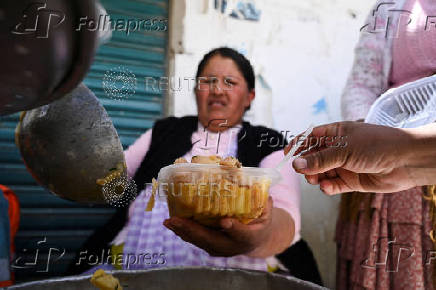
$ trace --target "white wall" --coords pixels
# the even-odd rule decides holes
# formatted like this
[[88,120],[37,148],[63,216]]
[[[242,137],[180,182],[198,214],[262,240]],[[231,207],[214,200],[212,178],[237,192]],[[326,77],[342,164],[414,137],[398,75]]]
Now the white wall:
[[[373,1],[325,0],[263,0],[255,1],[257,7],[263,11],[259,22],[254,22],[234,19],[220,13],[214,9],[212,0],[173,0],[170,15],[170,76],[194,77],[196,67],[203,54],[215,47],[225,45],[244,51],[254,66],[256,75],[261,76],[267,82],[267,87],[263,87],[257,82],[256,102],[246,118],[251,121],[273,127],[278,130],[289,130],[290,134],[295,134],[305,129],[310,123],[319,124],[340,120],[340,95],[353,60],[353,49],[359,36],[359,32]],[[321,271],[323,279],[327,287],[335,287],[335,271],[336,247],[333,241],[339,199],[323,196],[317,187],[308,185],[302,178],[302,235],[309,243],[313,249]],[[185,89],[178,92],[170,92],[169,113],[178,116],[189,114],[196,114],[195,100],[191,90]],[[318,102],[319,112],[315,109]]]

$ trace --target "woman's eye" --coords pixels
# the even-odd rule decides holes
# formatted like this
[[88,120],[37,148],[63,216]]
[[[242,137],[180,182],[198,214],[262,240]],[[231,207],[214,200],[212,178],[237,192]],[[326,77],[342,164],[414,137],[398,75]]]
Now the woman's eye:
[[231,85],[235,85],[237,83],[231,79],[225,79],[225,84],[229,86]]
[[215,83],[217,81],[216,78],[206,78],[208,79],[204,79],[203,82],[205,83],[212,84],[210,83]]

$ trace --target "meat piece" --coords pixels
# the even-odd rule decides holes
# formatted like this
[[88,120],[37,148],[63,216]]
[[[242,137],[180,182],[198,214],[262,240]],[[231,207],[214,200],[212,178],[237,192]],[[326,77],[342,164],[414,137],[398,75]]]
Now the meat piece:
[[213,155],[211,156],[193,156],[191,160],[191,163],[208,164],[219,164],[222,159],[220,156]]
[[223,166],[238,168],[242,167],[242,166],[238,159],[234,157],[230,156],[222,160],[221,160],[219,164]]
[[179,157],[181,158],[177,158],[174,162],[174,164],[188,163],[188,161],[183,157]]
[[121,290],[123,289],[121,285],[120,284],[119,280],[110,274],[107,274],[104,270],[100,269],[96,270],[91,278],[91,282],[93,285],[101,290]]

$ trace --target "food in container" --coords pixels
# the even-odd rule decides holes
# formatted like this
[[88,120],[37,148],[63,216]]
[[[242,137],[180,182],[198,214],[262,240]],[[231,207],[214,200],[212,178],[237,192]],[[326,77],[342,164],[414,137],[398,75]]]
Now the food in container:
[[120,284],[119,280],[112,275],[111,274],[107,274],[104,270],[100,269],[96,270],[91,278],[91,283],[96,287],[101,290],[121,290],[123,289],[121,285]]
[[[186,218],[191,218],[204,225],[211,226],[218,226],[220,218],[227,217],[237,218],[244,223],[248,223],[261,215],[267,203],[269,187],[280,179],[280,174],[272,168],[242,167],[240,162],[233,156],[223,159],[218,156],[194,156],[190,163],[181,158],[177,159],[174,164],[161,169],[158,175],[158,183],[154,182],[154,193],[167,199],[170,216],[176,216]],[[153,194],[148,207],[149,211],[154,201]]]

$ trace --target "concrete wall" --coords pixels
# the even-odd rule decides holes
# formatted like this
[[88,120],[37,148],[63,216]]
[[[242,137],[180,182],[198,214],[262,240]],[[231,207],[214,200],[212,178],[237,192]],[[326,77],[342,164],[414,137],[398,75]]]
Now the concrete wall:
[[[235,19],[215,9],[213,0],[172,0],[170,7],[170,41],[169,56],[170,62],[169,75],[184,78],[195,77],[196,67],[203,54],[215,47],[225,45],[235,48],[244,53],[253,63],[257,77],[255,102],[245,119],[272,127],[280,131],[289,131],[289,134],[297,134],[306,128],[310,123],[319,124],[340,120],[340,96],[353,59],[353,50],[359,35],[359,29],[363,24],[373,1],[321,0],[267,0],[252,1],[261,12],[261,16],[258,22]],[[315,253],[326,286],[334,288],[335,284],[336,247],[333,241],[339,199],[323,196],[317,187],[308,185],[302,178],[302,202],[301,206],[302,218],[302,236],[309,242]],[[177,116],[197,113],[191,86],[186,83],[180,91],[169,91],[168,113]]]

